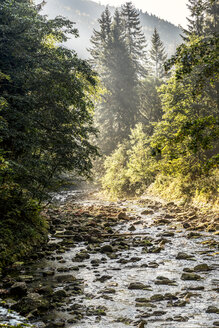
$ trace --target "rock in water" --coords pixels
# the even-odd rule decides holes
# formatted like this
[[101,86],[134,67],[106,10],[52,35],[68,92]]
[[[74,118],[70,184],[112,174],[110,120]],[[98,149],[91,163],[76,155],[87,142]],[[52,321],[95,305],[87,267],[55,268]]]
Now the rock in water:
[[23,297],[21,296],[25,296],[27,293],[27,287],[25,282],[17,282],[13,284],[10,290],[11,295]]
[[121,220],[129,220],[129,218],[125,212],[120,212],[118,215],[118,219]]

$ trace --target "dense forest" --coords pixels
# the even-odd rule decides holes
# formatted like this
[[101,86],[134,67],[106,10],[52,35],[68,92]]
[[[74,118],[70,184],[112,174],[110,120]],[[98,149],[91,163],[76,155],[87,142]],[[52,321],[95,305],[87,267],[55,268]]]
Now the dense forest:
[[148,186],[155,193],[169,197],[187,200],[195,199],[213,201],[217,199],[218,157],[218,108],[219,104],[218,63],[218,1],[206,1],[198,3],[193,0],[189,0],[189,7],[192,15],[188,20],[188,28],[183,31],[183,43],[178,47],[174,56],[168,62],[164,45],[156,28],[153,34],[150,48],[146,47],[146,41],[142,29],[139,14],[130,2],[126,3],[112,17],[107,7],[99,20],[100,28],[94,31],[91,41],[93,46],[90,50],[93,67],[99,74],[104,90],[101,101],[97,106],[95,114],[95,120],[100,133],[98,144],[106,159],[100,168],[102,185],[110,194],[120,196],[126,194],[142,193]]
[[0,229],[0,263],[9,262],[16,252],[23,256],[34,244],[33,240],[43,240],[46,229],[45,223],[39,214],[41,201],[48,199],[49,192],[60,185],[63,173],[71,171],[73,175],[88,175],[92,165],[92,160],[97,154],[97,149],[89,141],[91,135],[95,135],[96,131],[93,125],[93,117],[94,105],[92,100],[96,89],[97,77],[87,62],[78,58],[75,52],[58,45],[67,40],[67,35],[77,35],[78,32],[69,20],[62,18],[50,20],[39,14],[40,8],[28,0],[16,1],[4,0],[0,5],[0,93],[0,134],[0,154],[1,158],[0,171],[0,210],[1,214]]
[[[88,58],[89,54],[87,50],[90,46],[90,39],[93,29],[98,29],[98,20],[105,8],[104,6],[94,1],[88,0],[79,0],[75,1],[67,0],[49,0],[42,9],[45,14],[52,18],[61,15],[71,20],[76,23],[75,26],[79,31],[79,38],[68,40],[66,44],[69,48],[73,48],[78,54],[84,58]],[[154,28],[156,27],[164,43],[169,56],[173,54],[176,48],[181,42],[181,38],[180,36],[181,32],[180,28],[165,20],[148,13],[137,10],[138,11],[143,31],[147,40],[150,41]],[[109,10],[112,16],[115,11],[116,7],[109,6]]]

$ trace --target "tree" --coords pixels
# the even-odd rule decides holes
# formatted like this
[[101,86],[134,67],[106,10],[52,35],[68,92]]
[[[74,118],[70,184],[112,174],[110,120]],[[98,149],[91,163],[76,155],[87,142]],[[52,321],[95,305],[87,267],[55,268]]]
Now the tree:
[[[135,60],[137,57],[130,53],[130,48],[127,41],[127,37],[123,14],[116,10],[112,21],[110,25],[109,33],[106,39],[99,35],[107,35],[103,32],[103,19],[99,20],[100,26],[99,31],[95,31],[91,40],[94,47],[90,51],[94,65],[98,72],[103,86],[106,92],[102,95],[102,99],[97,107],[96,116],[95,114],[98,129],[100,130],[99,144],[104,153],[109,154],[116,146],[120,142],[129,135],[130,129],[134,127],[139,116],[139,99],[138,90],[140,75]],[[138,43],[139,41],[137,35],[135,41],[133,33],[131,41]],[[140,63],[140,56],[138,60]]]
[[164,46],[161,40],[156,28],[155,27],[152,37],[151,42],[152,44],[150,52],[150,57],[153,67],[153,71],[156,78],[157,79],[162,79],[165,75],[165,73],[164,64],[167,58],[167,57]]
[[97,70],[99,74],[104,75],[106,69],[104,65],[107,63],[108,53],[108,48],[110,47],[111,41],[111,26],[112,20],[111,15],[107,6],[106,8],[101,15],[100,19],[98,21],[100,29],[96,31],[94,28],[93,34],[90,40],[91,43],[93,47],[89,49],[89,51],[91,55],[90,63],[92,64],[93,68]]
[[129,53],[133,61],[137,74],[141,77],[145,77],[147,73],[146,64],[147,66],[146,55],[146,41],[141,25],[140,21],[139,14],[131,2],[127,2],[122,6],[122,10],[121,12],[124,19],[125,30],[125,34],[127,45],[128,45]]
[[218,35],[219,31],[219,1],[217,0],[206,0],[205,2],[206,14],[204,30],[204,33]]
[[205,11],[205,7],[204,0],[189,0],[189,2],[187,5],[188,9],[190,10],[190,14],[191,18],[187,18],[188,22],[188,26],[187,29],[183,29],[185,36],[186,37],[182,36],[185,41],[193,34],[197,35],[195,36],[199,36],[203,35],[204,21]]
[[3,107],[1,103],[1,115],[4,122],[4,128],[1,128],[0,145],[4,153],[5,158],[13,172],[13,180],[34,197],[41,199],[45,196],[46,192],[59,181],[60,173],[72,171],[76,174],[88,175],[92,166],[91,159],[97,155],[97,149],[89,143],[89,137],[96,132],[93,126],[93,105],[91,98],[96,84],[95,75],[87,63],[79,59],[73,51],[57,45],[67,40],[67,34],[77,35],[77,31],[74,27],[73,23],[63,18],[58,18],[50,20],[39,14],[37,7],[27,0],[19,1],[3,0],[0,5],[0,71],[10,78],[2,78],[0,86],[0,93],[5,101]]

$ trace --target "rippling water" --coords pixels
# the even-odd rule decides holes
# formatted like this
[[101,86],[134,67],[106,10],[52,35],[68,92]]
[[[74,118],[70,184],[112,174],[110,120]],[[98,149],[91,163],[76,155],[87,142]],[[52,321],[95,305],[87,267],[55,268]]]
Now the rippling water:
[[[57,260],[55,253],[25,269],[27,274],[31,273],[35,278],[32,283],[32,287],[38,286],[42,277],[41,273],[46,268],[57,270],[59,268],[69,268],[67,274],[72,273],[76,278],[84,280],[84,294],[76,296],[69,297],[66,305],[48,315],[48,320],[52,317],[66,320],[70,320],[72,316],[70,308],[76,304],[86,307],[95,307],[102,306],[106,307],[106,315],[100,317],[99,315],[86,316],[78,323],[66,324],[71,328],[113,328],[134,327],[138,321],[146,320],[148,324],[144,327],[157,328],[197,328],[201,327],[210,328],[219,319],[218,314],[205,312],[209,306],[217,306],[219,302],[217,290],[219,281],[218,272],[218,257],[214,254],[215,250],[203,244],[204,241],[212,239],[217,241],[218,237],[209,233],[202,232],[201,237],[197,239],[188,239],[186,230],[179,228],[168,226],[152,226],[153,218],[162,214],[162,209],[151,215],[141,215],[142,211],[147,207],[134,204],[130,201],[115,203],[138,217],[137,221],[118,225],[115,229],[120,233],[129,232],[130,225],[135,225],[135,233],[144,233],[143,239],[152,237],[155,243],[161,238],[163,233],[174,232],[174,236],[165,237],[168,241],[161,253],[143,253],[143,246],[135,246],[133,240],[138,240],[141,236],[131,237],[132,245],[129,250],[122,251],[116,259],[111,259],[107,255],[89,251],[90,257],[82,262],[71,262],[76,254],[87,247],[87,243],[79,243],[62,254],[62,263]],[[185,267],[193,268],[196,264],[207,263],[213,270],[206,272],[197,272],[201,277],[201,281],[185,281],[180,279]],[[149,302],[155,307],[136,307],[136,298],[143,298],[150,299],[152,295],[170,293],[178,298],[174,301],[166,300],[155,302]],[[157,276],[163,276],[175,281],[175,285],[159,285],[155,284]],[[129,283],[140,282],[148,286],[148,290],[128,290]],[[181,251],[192,255],[194,260],[177,260],[176,256]],[[43,278],[43,284],[54,286],[58,271],[54,276]],[[72,195],[68,191],[56,197],[58,201],[63,202]],[[83,200],[83,204],[107,204],[116,205],[112,203],[90,200]],[[106,274],[111,277],[103,283],[96,279]],[[95,259],[100,260],[100,264],[95,268],[90,262]],[[16,316],[9,322],[16,323],[23,319]],[[63,288],[68,290],[67,284],[55,287],[58,289]],[[0,316],[6,315],[6,310],[0,309]],[[79,271],[71,270],[73,265],[79,267]],[[185,306],[180,306],[178,301],[186,301]],[[117,261],[121,259],[129,260],[123,264]],[[103,290],[110,287],[111,292],[107,293]],[[49,242],[57,242],[57,239],[53,238]],[[112,239],[105,242],[113,243]],[[201,287],[199,291],[196,287]]]

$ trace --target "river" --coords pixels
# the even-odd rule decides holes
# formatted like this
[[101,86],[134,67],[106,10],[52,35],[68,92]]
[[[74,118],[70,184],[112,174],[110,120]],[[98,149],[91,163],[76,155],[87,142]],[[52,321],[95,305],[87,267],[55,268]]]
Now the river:
[[[26,284],[28,293],[19,298],[6,300],[6,305],[0,307],[0,323],[9,323],[15,326],[19,323],[30,322],[34,327],[45,328],[65,327],[72,328],[119,328],[128,327],[171,328],[209,328],[219,326],[218,293],[218,234],[213,231],[209,232],[189,226],[185,228],[178,218],[183,210],[171,203],[167,205],[152,198],[145,198],[112,202],[78,192],[67,192],[56,196],[56,204],[46,211],[51,221],[50,239],[47,247],[38,259],[22,264],[9,272],[6,280],[10,277],[13,283],[22,282]],[[15,312],[7,311],[13,303],[12,308],[29,317],[27,322]],[[30,303],[36,303],[35,307],[22,308],[23,304],[28,303],[28,294]]]

